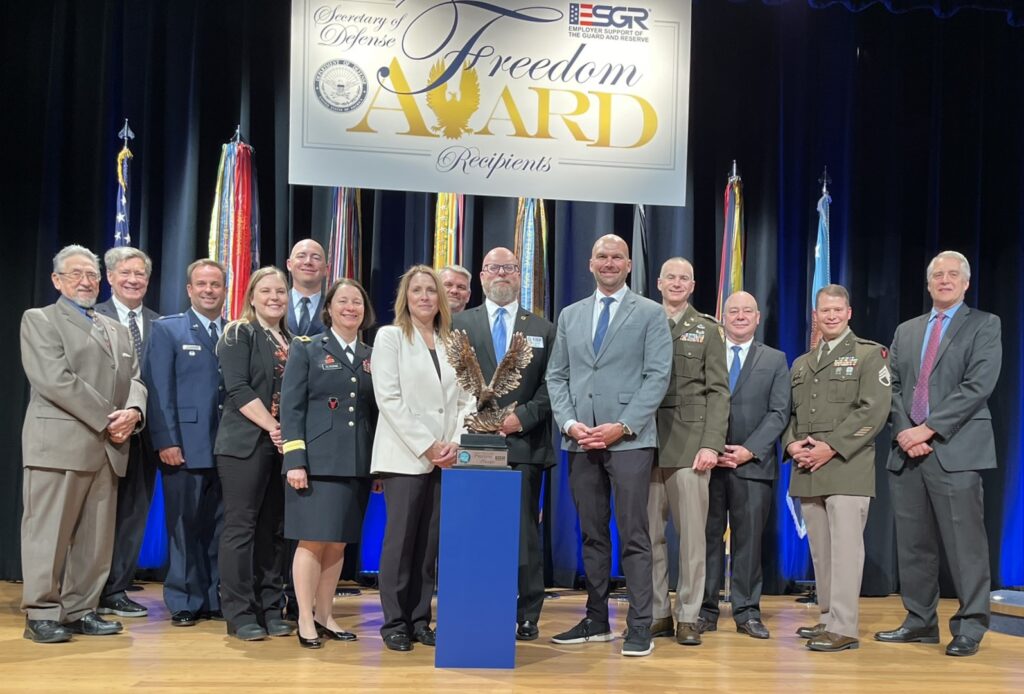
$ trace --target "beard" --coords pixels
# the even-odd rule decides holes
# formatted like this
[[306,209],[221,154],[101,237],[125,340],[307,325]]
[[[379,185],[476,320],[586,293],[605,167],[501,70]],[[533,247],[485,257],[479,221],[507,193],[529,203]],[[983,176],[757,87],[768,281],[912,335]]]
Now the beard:
[[83,308],[88,309],[93,308],[96,302],[96,296],[88,299],[77,296],[69,297],[75,304]]
[[511,284],[494,282],[490,285],[485,292],[486,297],[499,306],[506,305],[517,299],[519,290]]

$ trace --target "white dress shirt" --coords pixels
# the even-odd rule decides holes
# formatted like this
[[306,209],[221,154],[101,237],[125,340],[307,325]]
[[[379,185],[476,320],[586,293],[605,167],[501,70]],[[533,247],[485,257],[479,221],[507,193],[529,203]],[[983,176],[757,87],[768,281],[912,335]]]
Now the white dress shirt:
[[111,300],[117,312],[119,321],[122,325],[130,330],[128,311],[134,311],[140,338],[145,339],[143,315],[143,308],[141,304],[135,309],[130,309],[122,303],[112,293]]
[[484,303],[488,316],[488,323],[490,331],[493,334],[494,325],[497,312],[499,308],[504,308],[506,312],[504,319],[506,330],[505,348],[507,350],[510,343],[515,322],[515,317],[518,311],[518,302],[514,301],[502,307],[500,307],[489,299],[486,299]]
[[734,358],[737,353],[733,351],[733,347],[741,347],[738,355],[740,362],[740,370],[744,365],[754,338],[742,343],[736,343],[732,341],[727,337],[725,341],[727,362],[727,372],[731,371]]
[[344,351],[346,347],[351,350],[347,355],[350,363],[354,363],[356,346],[358,341],[358,339],[350,343],[346,342],[339,333],[335,331],[332,326],[330,331]]
[[621,305],[625,295],[630,290],[625,285],[613,294],[607,295],[602,292],[598,289],[594,295],[594,302],[592,326],[592,338],[596,333],[600,316],[604,308],[603,298],[610,296],[616,300],[611,303],[609,310],[609,326],[610,326],[618,309]]

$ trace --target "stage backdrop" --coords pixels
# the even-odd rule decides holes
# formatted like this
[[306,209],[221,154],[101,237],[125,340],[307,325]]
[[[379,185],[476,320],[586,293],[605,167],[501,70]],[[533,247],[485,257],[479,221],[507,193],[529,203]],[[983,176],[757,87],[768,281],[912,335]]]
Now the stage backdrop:
[[690,64],[690,0],[651,0],[629,5],[554,3],[511,9],[509,3],[456,0],[353,1],[292,0],[290,183],[392,189],[679,205],[684,203]]
[[[806,348],[808,282],[822,167],[827,163],[832,179],[832,277],[851,289],[854,331],[887,345],[897,324],[925,310],[924,267],[943,248],[961,249],[974,263],[967,303],[1003,318],[1004,362],[992,409],[1000,468],[983,473],[994,584],[1024,585],[1024,479],[1021,462],[1024,253],[1024,33],[1001,13],[963,10],[944,20],[927,11],[893,15],[878,3],[855,15],[839,4],[816,10],[803,0],[775,3],[699,0],[693,4],[693,60],[686,207],[650,207],[650,268],[676,253],[692,257],[698,277],[694,305],[708,312],[714,306],[723,188],[734,158],[743,176],[748,234],[745,285],[762,303],[761,339],[795,357]],[[185,308],[185,267],[205,253],[220,149],[240,122],[245,139],[254,145],[263,225],[261,258],[282,265],[292,242],[310,235],[325,238],[331,198],[328,189],[288,184],[289,5],[276,0],[84,0],[0,4],[0,89],[8,96],[0,142],[8,175],[0,189],[0,230],[6,245],[0,263],[8,292],[6,320],[0,323],[0,363],[7,365],[7,386],[0,401],[0,436],[9,454],[0,469],[0,578],[20,577],[21,461],[20,432],[28,395],[17,346],[21,311],[54,301],[50,261],[60,246],[77,241],[100,251],[113,244],[116,134],[128,116],[134,130],[132,235],[156,263],[146,303],[165,314]],[[398,276],[407,265],[431,258],[433,194],[365,189],[362,196],[366,241],[363,272],[381,322],[388,322]],[[630,236],[632,206],[588,202],[549,202],[552,299],[556,311],[594,290],[586,262],[594,238],[610,230]],[[897,588],[892,513],[884,469],[878,468],[879,496],[872,504],[866,537],[865,594],[883,594]],[[558,469],[552,481],[545,521],[550,578],[562,584],[574,581],[579,568],[575,514]],[[513,242],[514,199],[471,195],[467,200],[464,264],[476,270],[487,248]],[[783,590],[791,580],[810,577],[805,543],[796,542],[788,515],[777,507],[764,541],[766,590]],[[474,280],[472,304],[481,300],[479,283]],[[924,3],[941,10],[960,3]],[[656,297],[652,271],[647,290]]]

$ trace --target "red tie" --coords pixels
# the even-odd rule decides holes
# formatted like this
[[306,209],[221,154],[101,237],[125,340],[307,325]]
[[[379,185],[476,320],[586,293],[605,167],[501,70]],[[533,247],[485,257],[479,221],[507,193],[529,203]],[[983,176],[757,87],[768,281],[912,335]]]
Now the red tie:
[[927,346],[915,387],[911,411],[911,420],[918,425],[926,420],[929,410],[929,381],[937,357],[941,339],[943,320],[947,317],[943,313],[937,312],[928,340]]

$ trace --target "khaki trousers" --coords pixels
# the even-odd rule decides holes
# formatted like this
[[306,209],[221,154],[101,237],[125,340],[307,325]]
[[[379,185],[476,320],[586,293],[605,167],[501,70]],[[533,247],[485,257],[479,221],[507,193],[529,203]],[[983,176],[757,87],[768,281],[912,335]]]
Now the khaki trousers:
[[710,472],[697,472],[690,468],[663,468],[653,467],[648,502],[648,514],[653,560],[653,619],[663,619],[673,614],[669,592],[668,550],[665,529],[670,514],[679,537],[675,619],[682,623],[696,623],[702,602],[706,573],[706,540],[705,529],[708,511]]
[[821,621],[828,632],[858,639],[859,598],[865,558],[863,536],[871,497],[839,495],[800,498],[802,514],[806,523],[815,576],[817,597],[821,615]]

